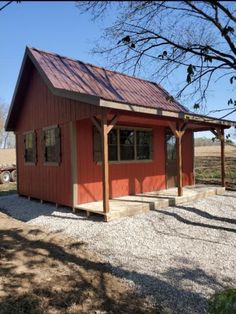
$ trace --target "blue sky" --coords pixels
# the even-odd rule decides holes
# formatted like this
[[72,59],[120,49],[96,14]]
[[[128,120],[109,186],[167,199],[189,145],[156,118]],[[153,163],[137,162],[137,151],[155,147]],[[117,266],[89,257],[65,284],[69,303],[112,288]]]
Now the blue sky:
[[[103,20],[92,22],[89,15],[81,15],[72,0],[63,2],[29,2],[13,3],[0,12],[0,35],[1,39],[0,60],[0,100],[10,105],[10,103],[26,45],[54,52],[84,61],[103,66],[107,66],[106,60],[102,56],[94,55],[90,51],[102,34],[105,26],[110,24],[116,13],[108,15]],[[232,90],[228,81],[219,81],[209,93],[207,112],[221,107],[227,104],[228,99],[232,96]],[[232,120],[236,120],[236,113],[228,118]],[[213,115],[220,117],[222,113]],[[164,82],[163,86],[169,88]]]

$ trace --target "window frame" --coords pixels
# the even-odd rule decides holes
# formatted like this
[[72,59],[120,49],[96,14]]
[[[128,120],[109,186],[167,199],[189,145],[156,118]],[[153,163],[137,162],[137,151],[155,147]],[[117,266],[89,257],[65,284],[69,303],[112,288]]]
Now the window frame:
[[[36,130],[29,130],[31,131],[24,132],[23,135],[24,152],[24,164],[30,166],[35,166],[37,163],[37,135]],[[34,139],[33,140],[32,155],[33,153],[33,161],[27,161],[26,158],[26,136],[30,134],[33,134]]]
[[[43,152],[43,165],[48,166],[59,166],[61,162],[61,127],[58,125],[50,125],[52,126],[44,127],[42,130],[42,134]],[[59,129],[59,156],[56,157],[59,157],[57,161],[47,161],[46,158],[46,148],[45,135],[45,131],[51,130],[52,129]],[[57,144],[57,139],[55,135],[55,147]]]
[[[136,127],[121,125],[119,125],[112,128],[117,130],[117,150],[118,160],[114,160],[112,161],[108,160],[109,164],[118,164],[137,163],[148,163],[153,162],[154,158],[153,139],[153,130],[152,128],[140,127]],[[121,160],[120,148],[120,130],[133,130],[134,132],[134,159],[128,160]],[[150,159],[137,159],[137,131],[143,131],[150,132],[151,134],[150,153]],[[101,165],[102,161],[96,161],[94,158],[93,161],[96,163]],[[93,157],[94,155],[94,142],[93,144]],[[100,134],[98,130],[96,129],[96,131]],[[96,128],[95,126],[93,127]],[[94,136],[93,139],[94,141]]]

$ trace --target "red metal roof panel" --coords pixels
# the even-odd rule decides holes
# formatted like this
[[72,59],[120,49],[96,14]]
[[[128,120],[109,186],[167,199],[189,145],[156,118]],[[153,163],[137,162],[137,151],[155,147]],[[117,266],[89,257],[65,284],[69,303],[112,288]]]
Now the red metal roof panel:
[[155,83],[130,76],[85,63],[55,54],[46,52],[33,48],[29,48],[31,53],[51,83],[55,88],[62,89],[79,93],[97,96],[106,100],[137,105],[145,107],[154,108],[180,112],[189,112],[189,110],[176,101],[171,102],[167,100],[167,96],[169,95],[162,87]]

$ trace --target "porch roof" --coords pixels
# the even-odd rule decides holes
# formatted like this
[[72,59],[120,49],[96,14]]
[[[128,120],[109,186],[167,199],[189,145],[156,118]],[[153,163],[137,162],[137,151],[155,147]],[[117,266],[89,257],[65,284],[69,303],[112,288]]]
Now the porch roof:
[[178,121],[180,120],[188,124],[188,129],[192,129],[194,131],[201,131],[210,130],[216,128],[224,128],[226,129],[236,125],[236,121],[221,119],[204,115],[196,114],[189,112],[176,112],[168,110],[157,108],[156,109],[152,108],[148,108],[140,106],[128,104],[120,103],[109,101],[102,99],[100,99],[99,105],[102,107],[111,109],[115,111],[119,110],[126,111],[126,114],[133,115],[141,115],[149,118],[149,120],[159,118],[163,119],[167,121]]

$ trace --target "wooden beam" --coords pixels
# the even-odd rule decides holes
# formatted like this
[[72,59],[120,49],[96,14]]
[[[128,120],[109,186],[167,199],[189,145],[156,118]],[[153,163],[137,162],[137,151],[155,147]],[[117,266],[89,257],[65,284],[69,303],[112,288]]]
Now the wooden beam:
[[178,192],[178,196],[182,196],[183,194],[183,182],[182,165],[182,136],[178,136],[180,137],[176,137],[176,147],[177,165],[177,176]]
[[176,123],[172,122],[168,122],[168,124],[171,130],[175,137],[177,137],[178,136]]
[[102,139],[102,171],[103,183],[102,181],[103,187],[103,209],[104,213],[108,213],[110,209],[109,206],[109,173],[108,154],[108,133],[107,116],[107,112],[103,110],[102,115],[101,123],[101,127],[102,133],[101,131]]
[[222,187],[225,187],[226,186],[225,171],[225,144],[224,133],[224,129],[221,129],[221,135],[220,139],[221,143],[221,183]]
[[222,187],[224,187],[226,186],[225,169],[225,143],[224,132],[224,128],[214,128],[216,129],[211,129],[211,132],[220,140],[221,144],[221,183]]
[[214,129],[209,130],[214,134],[212,135],[216,135],[214,136],[218,138],[218,132]]
[[[107,124],[107,133],[109,133],[116,124],[120,115],[114,115],[110,122],[108,123]],[[94,116],[92,116],[91,119],[93,123],[101,134],[102,131],[101,122]]]
[[94,116],[92,116],[91,119],[92,123],[95,125],[99,132],[100,133],[102,133],[102,130],[100,121]]
[[203,123],[203,125],[208,124],[209,124],[209,130],[211,127],[210,125],[215,126],[223,126],[227,127],[236,126],[236,125],[235,121],[233,121],[223,120],[211,117],[201,115],[193,114],[189,114],[181,112],[177,112],[154,108],[139,106],[126,103],[122,103],[100,99],[100,107],[113,109],[118,110],[125,110],[130,112],[150,114],[168,118],[172,118],[185,120],[189,120],[189,122],[195,122],[199,124]]
[[177,180],[178,192],[178,196],[182,196],[183,194],[183,178],[182,159],[182,138],[188,126],[188,122],[183,123],[181,124],[172,122],[168,122],[169,126],[176,138],[176,150],[177,174]]
[[184,122],[181,127],[181,132],[183,132],[183,136],[188,127],[189,123],[188,122]]
[[114,116],[110,122],[108,128],[108,134],[116,124],[118,120],[118,118],[121,116],[119,115],[114,115]]

